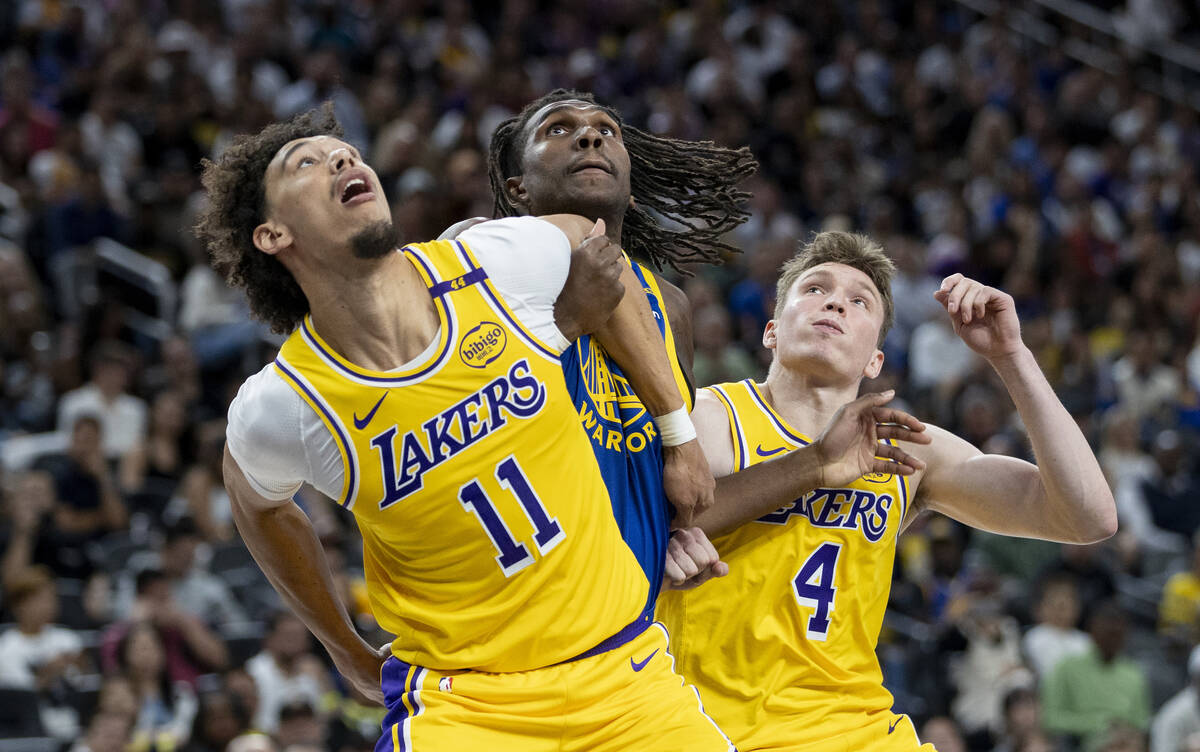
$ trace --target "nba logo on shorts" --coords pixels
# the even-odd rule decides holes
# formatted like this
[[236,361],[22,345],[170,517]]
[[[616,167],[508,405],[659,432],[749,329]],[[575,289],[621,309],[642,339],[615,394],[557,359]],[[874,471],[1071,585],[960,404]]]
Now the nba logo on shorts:
[[452,677],[442,677],[439,682],[439,690],[445,693],[452,693]]

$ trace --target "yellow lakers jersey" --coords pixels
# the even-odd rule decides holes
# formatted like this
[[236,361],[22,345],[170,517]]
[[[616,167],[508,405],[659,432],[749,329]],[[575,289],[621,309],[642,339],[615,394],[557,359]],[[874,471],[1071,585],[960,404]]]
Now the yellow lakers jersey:
[[398,659],[427,668],[513,672],[548,666],[588,650],[636,619],[644,603],[649,583],[614,522],[609,496],[563,380],[558,353],[521,326],[464,243],[439,240],[402,249],[430,289],[441,321],[434,357],[409,370],[378,372],[354,366],[323,341],[307,318],[284,344],[274,365],[322,419],[339,446],[345,477],[340,502],[353,511],[363,538],[365,572],[371,607],[380,625],[395,636],[391,649]]
[[[730,568],[729,575],[690,591],[667,591],[660,597],[658,615],[668,628],[680,673],[699,688],[704,707],[741,750],[787,749],[820,742],[865,726],[872,714],[890,711],[893,699],[884,687],[875,649],[889,593],[896,540],[908,502],[906,484],[901,476],[870,474],[843,488],[813,490],[783,507],[712,541]],[[737,471],[809,443],[809,439],[787,425],[752,380],[707,387],[728,411]]]

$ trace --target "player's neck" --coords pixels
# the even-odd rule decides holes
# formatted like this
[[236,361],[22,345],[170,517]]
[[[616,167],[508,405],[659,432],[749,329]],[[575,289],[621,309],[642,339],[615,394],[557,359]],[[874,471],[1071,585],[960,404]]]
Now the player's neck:
[[314,327],[319,335],[339,354],[354,364],[366,369],[384,371],[399,367],[421,354],[437,335],[440,319],[426,286],[408,258],[401,253],[393,253],[377,261],[349,264],[346,270],[318,275],[305,287]]
[[569,202],[560,203],[556,202],[545,202],[529,207],[528,212],[530,216],[542,216],[556,214],[575,214],[594,221],[598,219],[604,220],[606,229],[605,236],[620,247],[624,220],[627,209],[624,205],[618,209],[604,208]]
[[625,211],[621,210],[613,215],[600,217],[604,220],[606,229],[605,236],[612,242],[621,247],[621,241],[623,222]]
[[794,371],[773,363],[765,381],[763,392],[771,406],[791,426],[807,436],[814,437],[821,432],[838,409],[857,397],[858,384],[831,383],[826,379],[819,379],[810,374]]

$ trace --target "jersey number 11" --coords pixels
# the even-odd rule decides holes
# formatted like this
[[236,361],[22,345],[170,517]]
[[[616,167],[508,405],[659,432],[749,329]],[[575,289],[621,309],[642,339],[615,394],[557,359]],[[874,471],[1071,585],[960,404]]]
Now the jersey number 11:
[[[505,576],[509,577],[535,561],[524,543],[518,542],[477,480],[472,480],[460,489],[458,499],[468,511],[474,513],[498,552],[496,560]],[[515,458],[510,455],[496,466],[494,474],[501,486],[512,492],[516,497],[535,531],[533,541],[542,558],[566,536],[556,518],[551,518],[541,500],[533,490]]]

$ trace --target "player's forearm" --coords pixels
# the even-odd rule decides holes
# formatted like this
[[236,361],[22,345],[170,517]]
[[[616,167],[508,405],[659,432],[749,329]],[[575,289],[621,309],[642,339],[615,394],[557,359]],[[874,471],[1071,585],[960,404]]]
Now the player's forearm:
[[289,608],[299,616],[313,634],[326,648],[337,663],[363,651],[373,652],[367,643],[357,634],[341,601],[338,597],[324,552],[307,517],[295,504],[290,503],[262,511],[246,508],[235,501],[233,518],[242,538],[267,578]]
[[608,353],[625,373],[641,402],[653,416],[665,415],[683,406],[683,400],[674,377],[663,339],[653,317],[641,282],[630,266],[625,265],[620,278],[625,290],[622,300],[606,323],[595,331],[595,335]]
[[1049,384],[1031,352],[1023,347],[1015,355],[991,362],[1004,382],[1030,437],[1045,495],[1046,521],[1063,540],[1081,543],[1103,540],[1115,533],[1117,522],[1115,502],[1098,462],[1086,439]]
[[794,450],[778,458],[754,465],[744,470],[716,479],[715,502],[713,507],[697,516],[695,523],[711,538],[775,511],[806,493],[817,488],[821,482],[821,469],[813,447],[805,446]]

